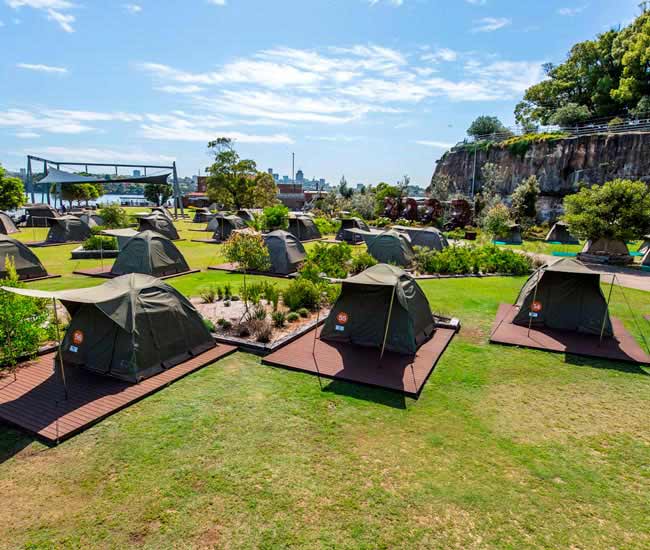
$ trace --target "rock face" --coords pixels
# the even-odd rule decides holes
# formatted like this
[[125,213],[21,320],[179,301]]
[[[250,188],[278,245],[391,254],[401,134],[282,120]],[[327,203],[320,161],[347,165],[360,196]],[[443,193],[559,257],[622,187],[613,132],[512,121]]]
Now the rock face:
[[[501,192],[508,196],[521,181],[532,175],[537,176],[541,190],[539,205],[540,216],[544,219],[555,218],[560,212],[563,197],[576,191],[579,185],[602,183],[617,178],[623,178],[650,181],[650,133],[628,133],[624,134],[598,134],[538,143],[533,143],[523,156],[514,153],[504,147],[494,146],[486,150],[478,150],[476,154],[476,192],[482,188],[481,167],[487,163],[493,163],[507,170],[508,180]],[[470,194],[475,161],[473,150],[460,147],[447,152],[437,163],[434,176],[448,176],[454,181],[458,189]]]

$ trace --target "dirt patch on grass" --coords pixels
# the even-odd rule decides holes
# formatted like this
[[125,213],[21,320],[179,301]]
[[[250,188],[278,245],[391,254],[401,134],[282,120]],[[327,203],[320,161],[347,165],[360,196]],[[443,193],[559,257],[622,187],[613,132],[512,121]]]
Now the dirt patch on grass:
[[525,385],[520,383],[502,384],[494,387],[481,402],[476,405],[480,415],[485,418],[493,429],[503,435],[511,437],[522,442],[539,443],[550,441],[563,442],[573,438],[591,437],[601,435],[627,435],[650,442],[650,425],[647,420],[647,411],[650,404],[650,391],[647,385],[622,387],[614,382],[595,381],[561,385],[537,384]]

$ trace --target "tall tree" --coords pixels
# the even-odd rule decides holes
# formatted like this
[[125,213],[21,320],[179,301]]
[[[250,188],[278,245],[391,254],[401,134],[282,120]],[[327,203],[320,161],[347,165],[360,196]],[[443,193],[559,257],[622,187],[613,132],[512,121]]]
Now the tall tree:
[[7,175],[5,170],[0,164],[0,210],[12,210],[18,208],[23,204],[25,199],[23,182],[18,177],[11,177]]
[[507,133],[508,130],[496,116],[479,116],[479,117],[473,121],[467,131],[468,135],[476,138],[493,134]]
[[147,200],[156,204],[156,206],[160,206],[166,202],[173,194],[173,190],[171,184],[146,184],[144,187],[144,196]]
[[215,162],[205,170],[209,174],[207,182],[208,195],[211,200],[229,208],[237,209],[269,206],[275,199],[277,192],[277,186],[268,173],[264,177],[257,171],[256,164],[253,160],[240,158],[231,139],[222,137],[208,143],[208,148],[215,156]]

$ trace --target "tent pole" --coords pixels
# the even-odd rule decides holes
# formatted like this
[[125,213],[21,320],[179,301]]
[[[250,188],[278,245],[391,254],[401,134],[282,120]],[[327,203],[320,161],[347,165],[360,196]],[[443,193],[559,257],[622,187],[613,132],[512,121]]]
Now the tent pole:
[[616,275],[614,274],[611,281],[607,304],[605,312],[603,316],[603,320],[601,326],[600,336],[599,341],[599,346],[602,344],[607,316],[608,316],[609,309],[614,283],[615,283]]
[[317,371],[317,375],[320,389],[322,392],[322,383],[319,369],[317,361],[315,352],[317,337],[319,322],[319,317],[321,304],[319,299],[319,304],[318,304],[316,324],[314,330],[314,337],[312,349],[312,354],[315,367]]
[[[536,302],[537,293],[540,276],[540,270],[539,268],[537,274],[537,278],[533,299],[533,303]],[[532,325],[532,321],[533,317],[531,316],[530,315],[531,312],[529,310],[529,318],[528,331],[527,336],[529,339]]]
[[54,310],[55,324],[56,328],[56,332],[58,343],[58,350],[57,354],[59,359],[59,366],[61,377],[63,382],[65,399],[67,402],[68,398],[68,391],[66,379],[64,369],[62,355],[62,341],[60,335],[58,315],[56,304],[56,299],[52,297],[52,302]]
[[379,361],[380,363],[383,357],[389,328],[393,305],[395,295],[398,282],[393,286],[393,290],[389,307],[388,316],[386,322],[385,332],[380,355]]

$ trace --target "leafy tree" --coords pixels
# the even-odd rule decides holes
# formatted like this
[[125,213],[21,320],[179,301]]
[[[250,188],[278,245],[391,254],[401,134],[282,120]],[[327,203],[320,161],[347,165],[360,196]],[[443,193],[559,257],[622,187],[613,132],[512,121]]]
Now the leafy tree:
[[496,116],[479,116],[479,117],[473,121],[467,131],[467,135],[474,137],[486,136],[488,135],[508,132],[507,129]]
[[375,214],[376,205],[374,193],[367,191],[364,193],[355,193],[350,200],[350,205],[353,212],[365,219],[372,219]]
[[338,192],[342,198],[346,199],[350,199],[354,194],[354,190],[348,186],[347,180],[346,180],[345,176],[342,176],[338,188]]
[[510,213],[507,207],[502,203],[497,203],[489,209],[483,221],[482,225],[483,229],[495,238],[503,236],[507,234],[509,230],[509,224],[513,223]]
[[632,115],[638,117],[646,117],[650,116],[650,95],[642,97],[635,108],[631,112]]
[[[60,189],[60,199],[69,202],[70,208],[75,200],[79,205],[83,200],[87,206],[89,200],[95,200],[99,198],[103,192],[103,189],[100,184],[88,183],[62,183]],[[56,193],[56,184],[52,184],[52,191]]]
[[24,186],[22,181],[16,177],[11,177],[7,175],[5,170],[0,164],[0,210],[12,210],[20,207],[24,202]]
[[[49,316],[46,301],[22,296],[0,290],[0,317],[2,321],[0,325],[0,365],[14,367],[21,356],[30,356],[35,354],[38,350],[39,345],[46,335],[45,326]],[[19,288],[24,286],[18,279],[13,258],[7,257],[5,267],[7,274],[6,278],[0,281],[0,286]]]
[[536,176],[533,175],[519,184],[512,194],[512,212],[516,220],[525,227],[533,226],[537,216],[537,207],[536,203],[540,193],[540,187]]
[[559,108],[550,116],[549,121],[552,124],[564,127],[576,125],[584,122],[591,118],[592,114],[587,106],[576,104],[578,103],[569,103]]
[[156,204],[156,206],[160,206],[166,202],[173,195],[173,187],[169,184],[146,184],[144,187],[144,196],[148,201]]
[[632,24],[620,31],[614,41],[612,47],[613,53],[620,62],[622,69],[622,73],[617,87],[612,90],[611,94],[612,98],[620,103],[630,107],[637,105],[642,98],[650,94],[650,83],[648,76],[650,69],[650,13],[646,12],[635,20]]
[[285,206],[281,204],[277,204],[277,205],[266,207],[263,212],[263,224],[268,230],[286,229],[288,225],[288,219],[289,209]]
[[270,267],[270,259],[267,248],[261,235],[257,233],[247,232],[234,232],[224,246],[224,254],[228,262],[237,263],[244,272],[252,270],[259,271],[267,271]]
[[126,210],[117,204],[107,204],[100,209],[98,213],[103,220],[104,227],[112,229],[124,228],[129,226],[130,220]]
[[229,138],[220,138],[207,144],[208,148],[215,154],[215,162],[207,170],[209,175],[207,181],[208,195],[211,200],[229,208],[237,209],[270,206],[275,200],[277,193],[277,187],[272,177],[268,174],[258,174],[255,161],[248,159],[241,159],[234,148],[233,141]]
[[396,203],[401,214],[402,198],[403,189],[398,185],[390,185],[384,182],[381,182],[376,186],[375,197],[376,210],[377,214],[383,214],[385,205],[385,198],[392,198],[396,199]]
[[646,184],[640,181],[617,179],[604,184],[581,189],[578,193],[567,196],[564,200],[564,206],[565,212],[564,219],[569,225],[571,233],[577,236],[588,239],[605,238],[628,241],[638,238],[650,231],[650,195]]

